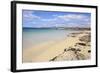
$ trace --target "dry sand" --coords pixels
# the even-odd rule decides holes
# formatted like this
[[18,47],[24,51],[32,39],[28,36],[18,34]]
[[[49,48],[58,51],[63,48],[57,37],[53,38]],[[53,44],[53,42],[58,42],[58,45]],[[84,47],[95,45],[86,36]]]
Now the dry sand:
[[[85,41],[85,39],[89,40],[90,39],[90,31],[84,31],[77,33],[73,33],[71,34],[67,37],[61,40],[57,41],[51,41],[47,43],[48,42],[40,44],[33,47],[29,49],[24,49],[23,52],[23,62],[40,62],[55,61],[60,61],[67,60],[65,61],[70,60],[83,60],[90,59],[91,50],[90,49],[90,40],[89,42]],[[88,35],[89,37],[87,37]]]

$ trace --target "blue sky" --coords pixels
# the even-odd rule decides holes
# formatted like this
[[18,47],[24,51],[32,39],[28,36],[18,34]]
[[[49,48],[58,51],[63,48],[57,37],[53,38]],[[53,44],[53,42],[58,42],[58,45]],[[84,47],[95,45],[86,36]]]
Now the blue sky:
[[34,28],[47,27],[90,27],[91,21],[91,14],[90,13],[86,13],[72,12],[59,12],[55,11],[57,12],[51,11],[46,11],[32,10],[23,10],[23,17],[22,15],[23,21],[23,27],[27,27],[25,28],[29,27],[33,28],[32,27]]

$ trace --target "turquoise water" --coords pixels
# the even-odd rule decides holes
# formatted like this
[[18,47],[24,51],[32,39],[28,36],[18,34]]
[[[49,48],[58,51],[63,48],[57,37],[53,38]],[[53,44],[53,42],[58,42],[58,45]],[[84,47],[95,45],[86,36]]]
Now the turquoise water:
[[65,38],[65,36],[66,38],[68,34],[75,32],[76,32],[78,31],[68,30],[54,29],[45,29],[39,28],[35,29],[34,27],[34,29],[30,28],[23,28],[23,36],[22,34],[23,38],[23,49],[26,48],[31,48],[32,46],[47,42],[52,41],[60,40]]

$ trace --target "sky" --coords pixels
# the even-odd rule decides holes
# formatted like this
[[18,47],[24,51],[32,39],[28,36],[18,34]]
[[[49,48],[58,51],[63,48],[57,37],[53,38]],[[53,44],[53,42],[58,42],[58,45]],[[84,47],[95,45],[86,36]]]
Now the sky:
[[22,18],[23,22],[22,20],[23,27],[28,28],[34,28],[49,27],[90,27],[91,21],[91,13],[84,13],[80,12],[82,13],[78,12],[67,12],[53,11],[46,11],[32,10],[23,10],[22,13]]

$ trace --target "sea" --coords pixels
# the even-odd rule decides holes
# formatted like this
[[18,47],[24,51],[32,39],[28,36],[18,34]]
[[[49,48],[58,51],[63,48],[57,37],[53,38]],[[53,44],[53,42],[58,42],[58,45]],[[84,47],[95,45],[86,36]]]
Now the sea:
[[76,30],[71,30],[67,29],[69,30],[65,29],[58,29],[44,28],[23,28],[22,35],[22,43],[23,49],[27,49],[39,44],[44,43],[51,41],[55,41],[64,39],[65,38],[71,33],[80,32]]

